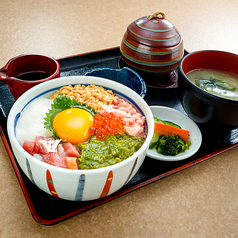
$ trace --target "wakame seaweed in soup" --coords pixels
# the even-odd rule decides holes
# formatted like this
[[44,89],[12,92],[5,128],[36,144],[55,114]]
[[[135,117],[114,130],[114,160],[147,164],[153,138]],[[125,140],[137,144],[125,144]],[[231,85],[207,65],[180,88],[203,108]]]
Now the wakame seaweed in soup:
[[222,97],[235,100],[238,100],[238,76],[237,76],[220,71],[199,69],[200,70],[195,70],[190,72],[186,75],[189,79],[191,81],[196,85],[203,89],[204,90],[212,94]]

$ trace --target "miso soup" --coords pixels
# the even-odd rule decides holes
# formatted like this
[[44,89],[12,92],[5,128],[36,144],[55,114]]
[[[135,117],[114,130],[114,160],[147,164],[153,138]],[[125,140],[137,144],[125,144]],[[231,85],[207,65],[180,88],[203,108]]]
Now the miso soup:
[[186,75],[189,79],[191,81],[196,85],[208,92],[218,96],[227,98],[229,99],[238,100],[238,76],[237,76],[220,71],[212,70],[198,69],[200,70],[195,70],[190,72]]

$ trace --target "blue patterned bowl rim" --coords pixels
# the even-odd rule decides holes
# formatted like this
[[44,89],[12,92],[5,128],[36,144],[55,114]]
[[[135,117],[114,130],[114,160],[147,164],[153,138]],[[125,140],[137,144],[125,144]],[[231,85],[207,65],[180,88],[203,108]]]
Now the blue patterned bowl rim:
[[[89,76],[94,73],[97,72],[110,71],[119,72],[119,73],[124,71],[128,71],[135,75],[135,76],[138,80],[140,83],[141,89],[140,93],[138,93],[143,99],[146,95],[147,89],[145,82],[141,76],[136,72],[130,68],[128,67],[124,67],[120,69],[108,68],[96,68],[91,70],[84,73],[83,76]],[[105,78],[110,80],[114,80],[111,78],[107,78],[106,74],[104,77]],[[94,74],[93,76],[95,76]],[[103,77],[102,75],[101,77]]]

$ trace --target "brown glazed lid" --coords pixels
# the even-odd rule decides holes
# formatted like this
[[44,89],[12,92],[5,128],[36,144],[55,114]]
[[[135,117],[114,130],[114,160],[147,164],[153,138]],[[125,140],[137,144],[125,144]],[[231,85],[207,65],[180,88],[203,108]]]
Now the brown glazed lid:
[[171,22],[165,19],[165,14],[162,12],[156,12],[155,14],[148,16],[143,17],[136,20],[129,25],[127,29],[127,34],[134,40],[139,43],[150,47],[159,48],[163,48],[172,47],[178,45],[181,41],[181,37],[178,31]]
[[138,71],[143,73],[152,74],[156,76],[152,79],[151,75],[147,77],[150,78],[150,81],[155,81],[158,83],[160,81],[165,81],[165,76],[162,80],[162,77],[156,77],[163,75],[175,75],[175,72],[184,54],[183,41],[181,36],[178,31],[171,22],[165,19],[165,14],[159,11],[152,15],[142,17],[134,21],[128,26],[126,31],[122,39],[120,49],[122,62],[126,65]]

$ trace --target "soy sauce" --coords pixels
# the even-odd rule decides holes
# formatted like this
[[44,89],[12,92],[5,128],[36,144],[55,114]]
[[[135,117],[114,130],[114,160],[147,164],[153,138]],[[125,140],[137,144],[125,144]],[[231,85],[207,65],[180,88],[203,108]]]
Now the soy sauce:
[[32,81],[44,79],[50,76],[50,75],[44,72],[36,71],[29,71],[31,72],[27,72],[19,74],[16,78],[23,80]]

